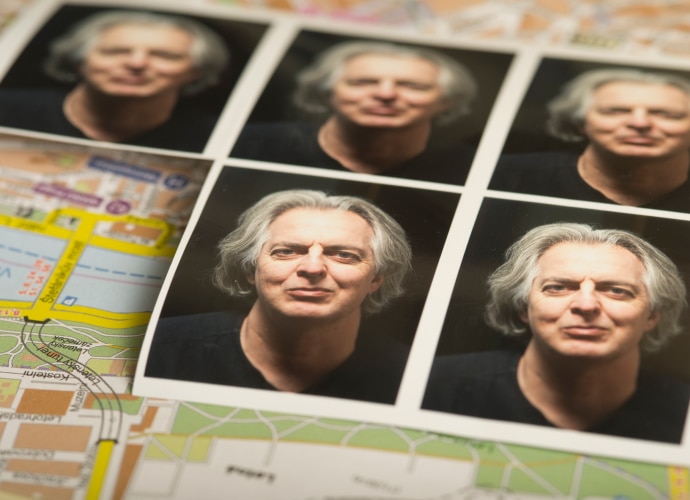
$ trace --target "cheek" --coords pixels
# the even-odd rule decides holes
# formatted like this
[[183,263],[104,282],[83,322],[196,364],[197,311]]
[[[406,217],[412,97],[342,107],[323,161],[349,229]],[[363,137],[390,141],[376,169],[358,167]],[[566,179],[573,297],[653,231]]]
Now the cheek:
[[81,74],[91,74],[96,73],[105,69],[109,66],[106,61],[96,58],[92,57],[82,63],[80,67]]
[[690,143],[690,124],[671,124],[660,127],[668,134],[676,137],[686,143]]
[[608,133],[621,126],[620,122],[616,120],[604,119],[598,118],[600,119],[586,121],[584,127],[585,133],[589,132],[593,134],[602,133]]
[[528,308],[528,312],[524,314],[526,319],[528,315],[531,321],[547,320],[554,320],[559,318],[567,310],[567,306],[560,301],[554,298],[547,299],[531,299]]

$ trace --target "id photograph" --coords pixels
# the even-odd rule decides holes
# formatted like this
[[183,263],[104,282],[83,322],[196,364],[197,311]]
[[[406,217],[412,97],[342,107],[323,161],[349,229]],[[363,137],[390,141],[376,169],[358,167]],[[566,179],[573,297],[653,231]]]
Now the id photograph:
[[0,126],[105,142],[201,153],[235,84],[267,27],[253,22],[196,16],[161,10],[159,5],[150,7],[66,5],[56,11],[23,49],[0,83]]
[[512,58],[513,54],[417,44],[395,39],[372,39],[302,30],[290,46],[264,91],[230,154],[234,157],[269,162],[422,180],[459,185],[464,183],[491,108]]
[[[157,379],[182,380],[218,386],[245,387],[267,391],[323,396],[390,404],[394,402],[427,293],[458,199],[458,194],[230,167],[225,168],[216,182],[179,263],[165,298],[152,338],[144,375],[150,384]],[[227,404],[231,400],[206,401]]]
[[526,94],[512,127],[490,185],[493,189],[568,199],[665,210],[686,213],[690,213],[690,183],[687,178],[690,165],[690,72],[676,68],[650,67],[557,59],[543,59]]
[[[664,443],[681,444],[690,393],[690,372],[686,361],[690,348],[688,330],[687,287],[690,265],[687,253],[689,222],[685,221],[504,200],[487,200],[483,204],[458,276],[427,387],[423,408],[492,420]],[[502,230],[496,231],[498,219]]]

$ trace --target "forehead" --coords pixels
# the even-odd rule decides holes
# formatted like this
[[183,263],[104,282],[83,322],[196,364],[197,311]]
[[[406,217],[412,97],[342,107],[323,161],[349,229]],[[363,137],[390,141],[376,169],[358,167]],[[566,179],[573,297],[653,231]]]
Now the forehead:
[[299,241],[337,242],[341,243],[354,242],[368,244],[373,235],[373,230],[369,223],[359,215],[351,211],[336,209],[293,208],[283,213],[273,220],[268,226],[270,239],[285,239]]
[[105,43],[133,43],[139,41],[145,41],[156,42],[161,45],[182,45],[189,46],[193,41],[193,36],[187,31],[181,28],[175,26],[162,23],[158,23],[132,22],[113,25],[103,30],[98,38],[98,42]]
[[409,55],[387,54],[382,54],[372,53],[370,54],[362,54],[354,56],[345,61],[342,70],[345,74],[399,75],[413,75],[419,77],[437,78],[439,71],[438,66],[434,63],[421,57]]
[[638,103],[660,103],[687,106],[690,101],[690,97],[682,90],[674,85],[659,83],[636,82],[620,81],[612,81],[604,84],[594,89],[592,96],[595,102],[610,101],[616,101]]
[[556,277],[571,279],[582,279],[586,278],[606,280],[625,280],[642,283],[645,273],[645,269],[641,260],[626,248],[616,245],[602,244],[568,243],[559,243],[546,250],[537,261],[537,278],[546,279]]

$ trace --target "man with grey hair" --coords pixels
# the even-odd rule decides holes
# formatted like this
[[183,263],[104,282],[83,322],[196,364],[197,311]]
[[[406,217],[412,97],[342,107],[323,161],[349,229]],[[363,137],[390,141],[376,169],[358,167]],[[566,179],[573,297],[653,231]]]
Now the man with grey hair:
[[218,259],[213,278],[218,289],[233,297],[246,297],[251,304],[248,314],[228,311],[165,318],[159,321],[146,368],[147,376],[393,403],[407,357],[407,349],[387,338],[359,334],[362,315],[379,311],[392,299],[402,293],[402,284],[410,268],[411,250],[403,230],[395,220],[370,202],[351,196],[331,196],[319,191],[287,190],[266,196],[242,214],[237,227],[218,244]]
[[686,212],[690,212],[690,185],[687,180],[690,163],[690,81],[678,75],[632,69],[607,68],[587,71],[570,81],[548,105],[549,117],[547,128],[550,134],[565,142],[584,144],[580,151],[506,155],[500,160],[490,188],[551,196]]
[[232,152],[233,156],[273,162],[460,184],[464,182],[474,154],[473,148],[457,140],[451,145],[442,145],[435,141],[434,128],[444,126],[470,112],[470,105],[477,91],[477,85],[471,73],[456,60],[436,50],[385,42],[349,41],[334,45],[323,52],[298,75],[294,103],[299,109],[315,118],[313,122],[259,124],[246,127]]
[[533,228],[508,249],[505,262],[488,278],[489,298],[486,317],[489,325],[506,335],[527,336],[525,352],[498,351],[438,357],[435,362],[427,389],[424,408],[480,417],[650,440],[679,443],[682,435],[690,392],[689,385],[640,372],[641,354],[660,349],[669,339],[683,330],[678,320],[686,306],[686,288],[676,266],[666,255],[640,237],[627,231],[595,228],[584,224],[557,223]]
[[181,101],[182,96],[194,95],[217,83],[228,62],[229,54],[222,38],[200,22],[186,17],[132,10],[112,10],[94,14],[76,24],[67,32],[52,42],[48,59],[44,67],[46,73],[55,80],[73,85],[69,91],[31,90],[3,90],[0,94],[0,125],[97,140],[194,151],[201,151],[215,124],[215,117]]

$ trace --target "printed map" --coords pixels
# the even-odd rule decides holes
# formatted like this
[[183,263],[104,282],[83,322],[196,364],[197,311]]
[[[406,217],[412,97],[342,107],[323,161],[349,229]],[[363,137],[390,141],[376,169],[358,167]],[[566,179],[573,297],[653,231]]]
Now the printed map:
[[[0,143],[0,498],[92,499],[101,498],[225,498],[300,499],[348,499],[613,498],[617,499],[690,498],[688,469],[563,453],[363,423],[130,396],[129,388],[148,316],[209,164],[203,161],[77,147],[3,136]],[[688,5],[683,2],[622,2],[434,0],[422,2],[245,0],[246,4],[397,25],[425,32],[473,37],[562,39],[608,48],[687,52]],[[7,24],[27,1],[1,2],[0,25]],[[665,37],[653,36],[663,28]]]

